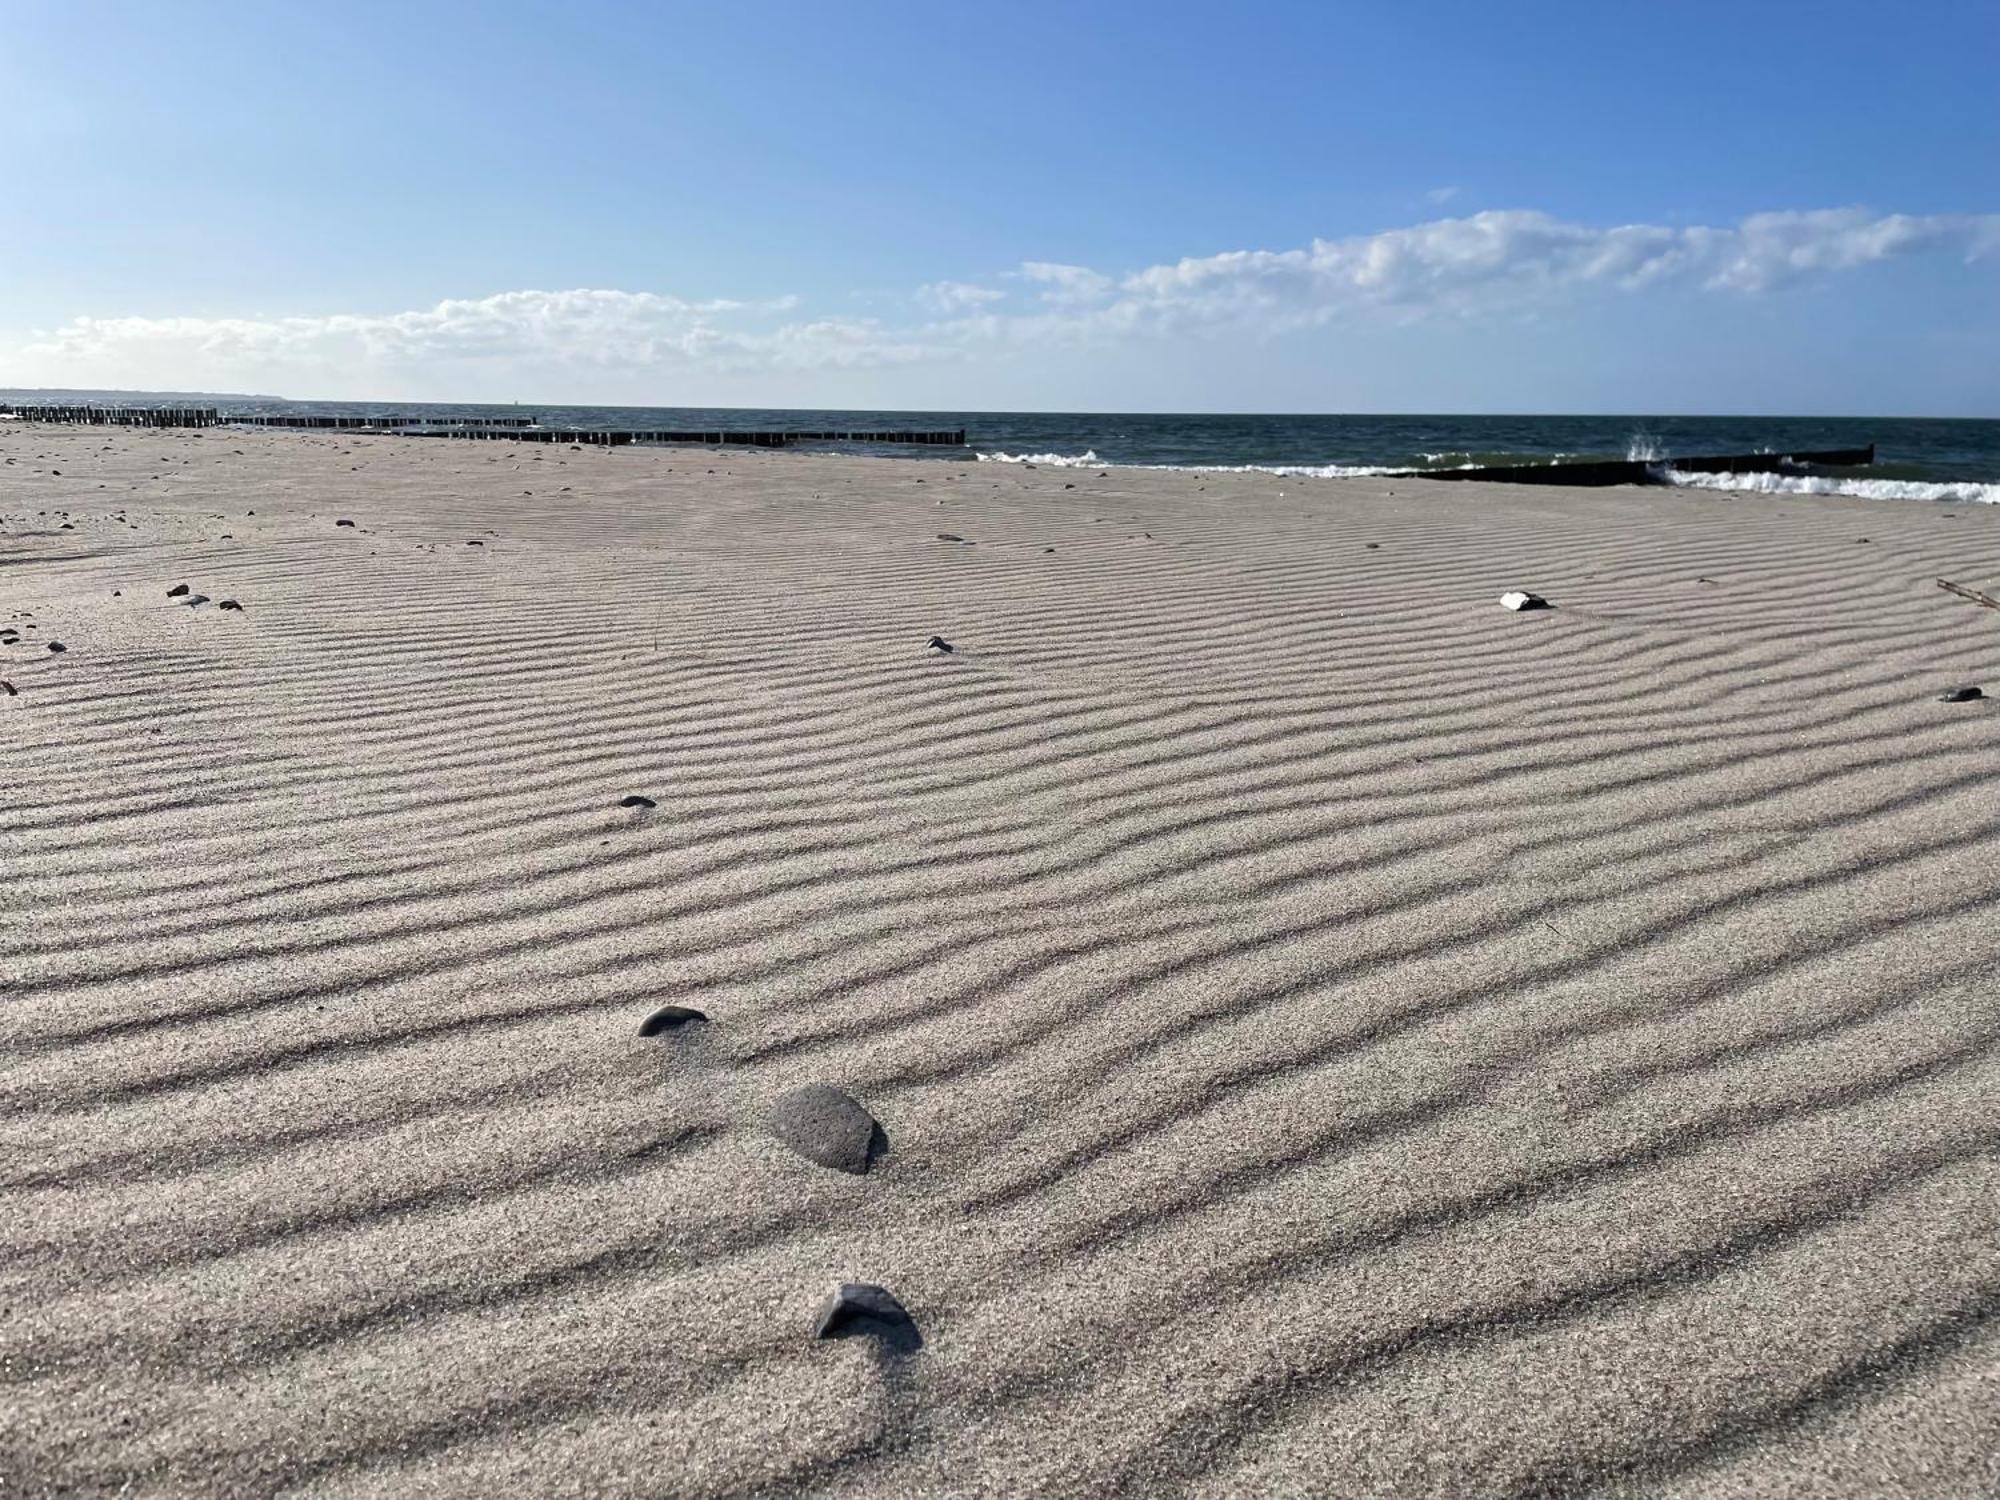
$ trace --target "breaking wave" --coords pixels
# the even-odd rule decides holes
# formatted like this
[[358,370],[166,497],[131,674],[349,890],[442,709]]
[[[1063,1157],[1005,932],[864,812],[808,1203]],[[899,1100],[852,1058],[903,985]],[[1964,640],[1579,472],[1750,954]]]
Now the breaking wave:
[[1899,499],[2000,504],[2000,483],[1964,482],[1942,482],[1749,473],[1680,472],[1668,468],[1663,477],[1673,485],[1743,492],[1847,496],[1875,499]]
[[1408,467],[1365,465],[1236,465],[1116,464],[1100,460],[1092,450],[1080,455],[1045,453],[1010,454],[1003,452],[978,452],[975,457],[981,462],[1017,463],[1060,468],[1119,468],[1169,472],[1232,474],[1239,473],[1259,473],[1287,477],[1314,478],[1349,478],[1407,474],[1413,471]]

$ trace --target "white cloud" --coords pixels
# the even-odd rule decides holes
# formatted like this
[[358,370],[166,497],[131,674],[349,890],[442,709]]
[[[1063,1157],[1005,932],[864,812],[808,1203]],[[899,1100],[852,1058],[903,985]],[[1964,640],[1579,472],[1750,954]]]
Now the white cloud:
[[1431,204],[1442,205],[1455,199],[1462,191],[1461,186],[1453,184],[1433,188],[1425,192],[1424,196]]
[[797,299],[691,301],[660,293],[595,289],[508,292],[398,313],[236,318],[82,317],[0,349],[15,378],[49,385],[208,388],[431,390],[453,395],[532,382],[558,390],[589,385],[661,391],[660,375],[684,375],[678,390],[705,390],[729,376],[752,382],[802,371],[853,371],[1206,330],[1272,334],[1343,320],[1481,316],[1572,299],[1678,286],[1688,295],[1747,296],[1920,253],[1975,259],[2000,251],[2000,215],[1875,215],[1858,208],[1756,214],[1731,227],[1590,226],[1527,210],[1490,211],[1281,250],[1233,250],[1163,263],[1118,275],[1071,263],[1027,262],[1004,275],[1036,289],[1030,311],[1005,311],[1006,292],[968,282],[934,281],[915,294],[934,320],[905,328],[877,320],[801,318]]
[[1114,284],[1111,278],[1085,267],[1051,262],[1024,262],[1015,274],[1023,279],[1040,284],[1042,300],[1052,305],[1075,306],[1097,301],[1107,294]]
[[915,295],[918,303],[929,311],[942,315],[951,315],[966,312],[1003,299],[1006,294],[1002,291],[973,284],[948,280],[931,283],[920,287]]

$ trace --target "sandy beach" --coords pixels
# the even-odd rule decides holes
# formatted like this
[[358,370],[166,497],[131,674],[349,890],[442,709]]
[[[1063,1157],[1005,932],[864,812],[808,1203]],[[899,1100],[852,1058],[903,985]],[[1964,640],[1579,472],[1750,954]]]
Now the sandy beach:
[[[2000,1488],[2000,618],[1934,583],[2000,592],[2000,508],[1648,489],[1594,491],[315,435],[0,427],[0,752],[0,1495],[225,1495],[1973,1496]],[[816,1165],[773,1135],[775,1101],[813,1083],[850,1093],[884,1137],[865,1174]],[[813,1334],[816,1309],[841,1282],[879,1283],[905,1306],[922,1346]],[[1515,615],[1497,601],[1520,587],[1556,606]],[[670,1003],[707,1018],[639,1034]]]

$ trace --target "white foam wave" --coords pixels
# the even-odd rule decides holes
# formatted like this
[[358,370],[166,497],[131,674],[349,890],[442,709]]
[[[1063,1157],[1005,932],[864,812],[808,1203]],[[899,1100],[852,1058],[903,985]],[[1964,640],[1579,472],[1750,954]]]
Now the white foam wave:
[[1067,455],[1050,452],[1011,454],[1004,452],[976,452],[976,459],[981,462],[992,462],[1026,464],[1061,468],[1072,467],[1104,467],[1094,451],[1088,450],[1080,455]]
[[1412,472],[1406,468],[1365,465],[1213,465],[1115,464],[1102,461],[1092,450],[1079,456],[1054,453],[1010,454],[1003,452],[976,452],[978,461],[1026,464],[1059,468],[1120,468],[1167,472],[1231,474],[1247,473],[1268,474],[1283,477],[1321,478],[1349,478],[1403,474]]
[[1880,479],[1856,479],[1757,473],[1725,473],[1683,472],[1667,469],[1664,477],[1674,485],[1744,492],[1847,496],[1876,499],[1899,499],[2000,504],[2000,483],[1964,482],[1934,482]]

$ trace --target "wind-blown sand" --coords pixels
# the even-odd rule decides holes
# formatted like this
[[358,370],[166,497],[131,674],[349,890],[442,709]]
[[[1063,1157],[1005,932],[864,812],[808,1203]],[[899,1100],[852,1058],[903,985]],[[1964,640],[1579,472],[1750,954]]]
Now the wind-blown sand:
[[[1096,471],[758,454],[9,427],[0,430],[0,677],[0,964],[0,1493],[653,1494],[1978,1495],[2000,1482],[2000,704],[1937,701],[1964,681],[2000,696],[2000,619],[1933,584],[2000,585],[2000,511],[1909,503]],[[816,1082],[851,1092],[888,1137],[866,1176],[814,1166],[770,1135],[770,1102]],[[923,1347],[812,1338],[819,1303],[842,1280],[881,1283],[910,1310]],[[640,1021],[671,1002],[711,1018],[642,1039]],[[1496,601],[1519,586],[1559,607],[1515,616]],[[243,612],[169,600],[178,583]]]

